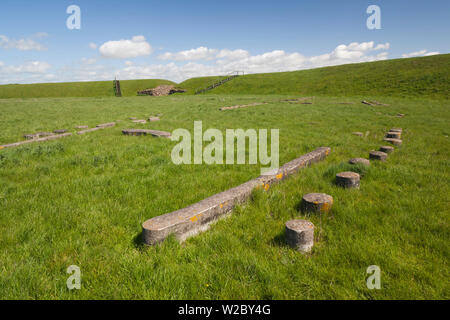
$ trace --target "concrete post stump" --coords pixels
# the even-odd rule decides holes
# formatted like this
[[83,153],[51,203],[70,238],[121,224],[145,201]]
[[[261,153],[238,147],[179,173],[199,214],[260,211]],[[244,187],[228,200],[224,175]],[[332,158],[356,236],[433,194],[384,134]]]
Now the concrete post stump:
[[333,204],[333,200],[332,196],[326,194],[320,193],[311,193],[304,196],[302,200],[301,207],[302,212],[327,213],[331,208]]
[[352,172],[341,172],[343,173],[338,173],[336,176],[336,184],[344,188],[359,188],[360,186],[360,176],[358,173]]
[[314,244],[314,224],[309,221],[305,220],[291,220],[286,223],[285,228],[285,232],[286,242],[293,248],[300,252],[305,253],[310,252]]
[[401,133],[399,132],[393,132],[391,131],[386,134],[386,138],[401,139]]
[[354,132],[351,134],[361,137],[363,137],[365,135],[361,132]]
[[387,159],[388,155],[386,153],[379,151],[374,151],[370,152],[370,159],[378,160],[383,161],[385,161]]
[[401,146],[402,144],[402,140],[393,138],[386,138],[383,140],[397,146]]
[[394,151],[394,147],[390,146],[382,146],[379,151],[383,152],[389,154],[387,153],[392,153]]
[[368,159],[360,158],[354,158],[349,160],[349,163],[354,165],[359,164],[365,165],[368,166],[370,165],[370,161]]

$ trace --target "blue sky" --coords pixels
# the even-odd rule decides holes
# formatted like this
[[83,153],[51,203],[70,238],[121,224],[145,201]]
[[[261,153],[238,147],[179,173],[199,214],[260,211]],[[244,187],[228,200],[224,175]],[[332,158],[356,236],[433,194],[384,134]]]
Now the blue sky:
[[[122,79],[145,78],[163,78],[179,81],[194,76],[221,74],[237,70],[249,73],[285,71],[348,63],[397,58],[450,52],[450,1],[446,0],[332,1],[325,0],[307,1],[243,1],[169,1],[133,0],[123,1],[67,0],[49,1],[1,0],[0,8],[0,83],[24,83],[58,81],[110,80],[116,76]],[[81,30],[69,30],[66,26],[67,15],[66,10],[69,5],[78,5],[81,10]],[[369,30],[365,24],[369,15],[365,12],[369,5],[378,5],[381,10],[381,30]]]

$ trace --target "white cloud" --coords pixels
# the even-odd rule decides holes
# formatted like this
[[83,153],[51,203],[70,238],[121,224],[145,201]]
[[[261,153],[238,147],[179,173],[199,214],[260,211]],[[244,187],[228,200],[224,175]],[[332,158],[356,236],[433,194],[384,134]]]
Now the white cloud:
[[89,42],[89,47],[94,50],[96,50],[98,46],[97,45],[96,43],[91,42],[90,44]]
[[402,58],[418,57],[421,56],[428,56],[440,54],[439,52],[428,52],[428,50],[422,50],[418,51],[410,53],[402,54]]
[[[226,49],[219,50],[202,47],[196,49],[181,51],[169,56],[177,62],[171,62],[155,64],[139,64],[127,61],[116,69],[99,64],[95,59],[83,59],[82,64],[78,63],[64,68],[55,73],[58,75],[56,81],[73,81],[112,80],[116,75],[121,79],[143,79],[156,78],[167,79],[179,82],[192,77],[220,75],[224,75],[234,71],[243,71],[248,74],[255,73],[290,71],[335,65],[383,60],[388,58],[389,43],[376,45],[373,41],[369,42],[343,44],[338,46],[330,52],[314,56],[306,56],[298,52],[286,52],[282,50],[275,50],[255,55],[251,55],[248,51],[241,49],[232,50]],[[144,37],[134,37],[133,41],[137,43],[146,42]],[[197,60],[203,57],[203,61],[186,61],[187,57]]]
[[130,40],[109,41],[100,46],[99,50],[102,56],[108,58],[115,58],[119,59],[132,58],[150,55],[153,51],[152,47],[146,40],[144,36],[135,36]]
[[10,83],[20,83],[43,82],[51,80],[51,75],[45,73],[52,67],[46,62],[36,61],[32,61],[17,65],[7,65],[0,61],[0,82],[5,84]]
[[199,47],[199,48],[173,53],[168,52],[161,55],[158,58],[162,60],[170,60],[183,61],[204,60],[210,60],[214,58],[217,52],[217,49],[211,49],[204,47]]
[[51,66],[47,62],[35,61],[31,61],[20,65],[3,66],[2,68],[2,72],[9,73],[46,73]]
[[349,63],[365,62],[388,59],[389,43],[376,45],[372,42],[354,43],[347,45],[339,45],[332,52],[320,55],[307,57],[297,52],[289,53],[282,50],[276,50],[253,56],[247,51],[242,49],[232,50],[225,49],[221,50],[204,48],[182,51],[175,54],[169,53],[165,54],[165,59],[172,59],[176,61],[184,61],[188,56],[196,60],[201,52],[207,61],[213,59],[213,63],[206,64],[198,62],[190,61],[182,65],[173,62],[166,64],[144,64],[140,65],[126,64],[125,68],[115,71],[121,79],[132,79],[161,78],[173,80],[179,82],[192,77],[228,74],[233,71],[244,71],[248,73],[256,73],[286,71],[290,71]]
[[39,51],[46,50],[46,47],[30,38],[16,40],[14,39],[10,39],[6,36],[4,35],[0,35],[0,48],[7,49],[17,49],[21,51],[29,51],[34,50]]
[[226,49],[222,49],[224,50],[220,50],[216,57],[220,59],[229,60],[237,60],[244,59],[248,57],[249,57],[249,52],[245,50],[241,49],[232,50]]

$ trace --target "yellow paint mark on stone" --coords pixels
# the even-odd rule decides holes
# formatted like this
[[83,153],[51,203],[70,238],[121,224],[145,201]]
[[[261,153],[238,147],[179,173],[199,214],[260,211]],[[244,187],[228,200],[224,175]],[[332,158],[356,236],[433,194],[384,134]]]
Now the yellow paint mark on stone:
[[283,178],[283,173],[278,174],[276,177],[279,181],[280,180]]
[[321,211],[324,211],[325,212],[329,210],[329,204],[328,203],[324,203],[321,209]]
[[223,208],[223,204],[220,204],[220,208],[222,209]]
[[192,217],[190,220],[192,221],[190,222],[194,222],[198,221],[198,217],[196,216]]

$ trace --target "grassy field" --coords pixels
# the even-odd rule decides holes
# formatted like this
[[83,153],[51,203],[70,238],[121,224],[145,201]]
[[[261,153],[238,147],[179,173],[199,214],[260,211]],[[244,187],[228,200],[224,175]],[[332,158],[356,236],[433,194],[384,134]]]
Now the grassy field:
[[[335,97],[316,96],[313,105],[291,104],[279,101],[296,95],[212,95],[163,97],[6,99],[0,101],[0,144],[20,141],[23,134],[121,120],[117,127],[79,136],[68,137],[58,141],[0,150],[0,298],[49,299],[128,299],[449,299],[449,214],[450,174],[448,158],[450,151],[450,105],[447,99],[421,99],[419,90],[409,98],[374,96]],[[220,221],[208,231],[181,244],[172,239],[157,247],[143,247],[140,241],[141,225],[146,219],[178,209],[248,180],[259,175],[259,165],[173,165],[170,155],[175,142],[148,137],[128,137],[121,134],[123,128],[151,128],[169,131],[179,128],[193,129],[193,120],[202,120],[204,129],[211,128],[280,128],[280,164],[284,163],[321,146],[331,146],[332,152],[327,160],[302,171],[266,192],[255,192],[249,204],[237,208],[229,218]],[[316,244],[311,255],[304,256],[287,247],[284,242],[284,222],[295,217],[304,217],[296,210],[303,194],[311,192],[323,192],[334,196],[335,204],[330,215],[308,217],[316,226]],[[360,190],[344,190],[333,185],[334,174],[351,168],[346,162],[353,157],[367,157],[369,152],[382,146],[384,133],[391,127],[403,127],[403,144],[384,162],[373,162],[370,168],[357,168],[364,176]],[[82,273],[82,290],[70,292],[66,286],[66,268],[78,264]],[[366,289],[366,270],[369,265],[380,265],[382,290]],[[129,117],[143,117],[163,113],[160,122],[140,126],[130,123]],[[268,101],[265,105],[223,112],[218,107]],[[364,98],[384,102],[391,106],[370,107],[359,102]],[[445,96],[449,93],[440,91],[428,95],[433,98]],[[448,82],[433,85],[433,79],[429,79],[432,88],[448,86]],[[352,135],[355,130],[368,134],[363,138]],[[404,118],[396,117],[398,112],[406,114]],[[431,92],[427,86],[421,92]]]
[[[27,98],[72,97],[114,97],[113,80],[109,81],[87,82],[57,83],[27,84],[20,84],[0,85],[0,99],[13,98]],[[148,80],[124,80],[120,81],[122,94],[124,96],[136,96],[138,91],[158,86],[164,84],[175,84],[172,82],[167,80],[152,79]]]
[[[353,64],[299,71],[264,74],[252,74],[239,77],[209,92],[211,93],[220,94],[291,94],[314,95],[343,96],[379,95],[409,98],[409,97],[443,99],[450,99],[450,54],[426,57],[380,61],[368,63]],[[194,88],[203,81],[207,82],[214,79],[208,78],[194,78],[181,83],[180,87]]]

